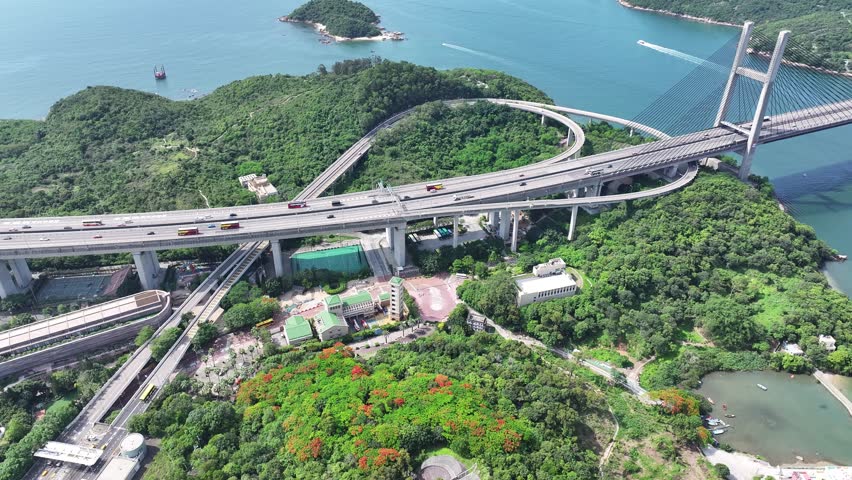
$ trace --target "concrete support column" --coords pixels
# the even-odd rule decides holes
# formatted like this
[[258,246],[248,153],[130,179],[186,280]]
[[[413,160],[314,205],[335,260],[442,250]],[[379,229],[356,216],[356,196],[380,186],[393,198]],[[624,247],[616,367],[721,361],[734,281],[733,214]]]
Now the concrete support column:
[[150,290],[158,288],[159,264],[155,251],[146,251],[142,252],[133,252],[134,261],[139,278],[144,290]]
[[677,174],[678,167],[679,166],[675,165],[665,169],[665,176],[669,178],[674,178]]
[[547,116],[543,115],[541,117],[541,125],[546,125],[546,117]]
[[23,290],[29,287],[32,281],[32,274],[25,259],[18,258],[14,260],[14,267],[12,271],[18,282],[18,284]]
[[438,217],[436,216],[437,217],[433,217],[433,226],[437,226],[438,224]]
[[499,227],[499,221],[498,212],[489,212],[488,215],[488,223],[491,228],[496,232]]
[[574,235],[576,224],[578,213],[578,206],[573,206],[572,209],[571,217],[568,236],[568,240],[570,241],[574,239]]
[[404,267],[406,260],[405,235],[406,233],[406,224],[402,223],[393,227],[393,241],[394,249],[393,247],[394,258],[398,267]]
[[8,261],[4,260],[0,260],[0,298],[5,298],[11,295],[22,293],[21,289],[17,284],[15,278],[13,278],[12,270],[14,267],[14,260]]
[[393,233],[393,227],[386,227],[386,239],[388,244],[388,248],[392,251],[394,250],[394,246],[393,242],[394,238]]
[[458,246],[458,237],[459,219],[457,216],[453,216],[453,248],[457,248]]
[[285,275],[284,265],[283,252],[282,252],[279,240],[270,240],[270,247],[272,252],[273,260],[274,270],[276,277],[281,277]]
[[510,211],[507,209],[500,211],[499,237],[505,240],[509,240],[509,231],[511,219],[510,216]]
[[514,212],[514,218],[512,231],[511,248],[511,252],[517,252],[519,222],[521,211],[516,209]]

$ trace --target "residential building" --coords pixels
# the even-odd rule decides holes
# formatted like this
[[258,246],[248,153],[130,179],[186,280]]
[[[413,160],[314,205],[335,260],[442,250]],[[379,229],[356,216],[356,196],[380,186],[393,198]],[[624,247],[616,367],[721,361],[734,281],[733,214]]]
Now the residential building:
[[537,277],[543,277],[560,274],[564,273],[566,266],[565,262],[560,258],[554,258],[545,263],[539,264],[533,267],[533,274]]
[[325,307],[326,311],[327,311],[341,317],[343,316],[343,303],[339,295],[330,295],[323,300]]
[[302,315],[296,315],[286,319],[284,327],[284,335],[289,345],[297,345],[309,339],[313,338],[313,332],[310,324]]
[[518,294],[517,301],[519,306],[527,305],[532,303],[561,298],[574,295],[577,290],[577,285],[573,277],[567,274],[542,277],[527,275],[516,277],[515,282],[518,289]]
[[475,331],[486,331],[487,328],[486,317],[480,314],[470,312],[466,320],[468,325]]
[[368,292],[360,292],[352,296],[346,297],[341,299],[342,303],[343,318],[350,318],[359,316],[372,315],[375,313],[375,303],[370,293]]
[[798,344],[792,343],[785,343],[782,348],[783,352],[787,353],[787,354],[799,356],[804,355],[804,351],[800,348]]
[[345,321],[340,317],[333,313],[326,311],[320,313],[314,318],[314,322],[317,333],[321,341],[325,341],[331,339],[341,337],[349,333],[349,328]]
[[836,350],[836,340],[830,335],[819,335],[818,342],[828,351],[832,351]]
[[390,279],[390,297],[389,312],[391,320],[396,321],[402,320],[403,316],[403,279],[395,276]]
[[239,176],[239,181],[242,186],[254,193],[260,202],[264,202],[267,198],[278,195],[277,189],[269,181],[265,175],[248,174],[250,175]]

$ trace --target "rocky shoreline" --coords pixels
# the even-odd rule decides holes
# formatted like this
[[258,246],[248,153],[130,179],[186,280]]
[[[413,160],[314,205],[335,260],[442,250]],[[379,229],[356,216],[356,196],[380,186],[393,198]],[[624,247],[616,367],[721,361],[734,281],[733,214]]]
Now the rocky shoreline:
[[277,19],[284,23],[293,23],[304,24],[313,27],[322,36],[321,43],[328,44],[332,42],[367,41],[386,41],[384,40],[400,41],[405,39],[403,32],[389,31],[382,27],[377,27],[381,31],[380,35],[368,37],[346,37],[334,35],[329,33],[326,26],[320,23],[292,19],[287,16],[282,16]]
[[666,10],[646,8],[634,5],[625,0],[617,0],[619,4],[625,7],[641,11],[663,14],[666,15],[703,23],[713,24],[739,28],[741,26],[737,24],[715,20],[707,17],[698,17],[685,14],[681,14]]

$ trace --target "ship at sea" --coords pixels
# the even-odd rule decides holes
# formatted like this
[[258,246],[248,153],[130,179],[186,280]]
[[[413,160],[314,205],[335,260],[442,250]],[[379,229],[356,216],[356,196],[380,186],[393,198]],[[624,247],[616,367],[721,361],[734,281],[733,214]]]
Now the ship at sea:
[[154,75],[155,79],[160,80],[166,79],[166,73],[165,69],[163,65],[159,65],[154,67]]

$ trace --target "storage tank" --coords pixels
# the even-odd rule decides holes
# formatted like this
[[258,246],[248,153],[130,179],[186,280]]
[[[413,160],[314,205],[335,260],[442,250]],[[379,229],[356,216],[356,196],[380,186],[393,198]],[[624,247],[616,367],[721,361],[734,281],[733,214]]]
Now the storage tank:
[[135,458],[144,455],[145,451],[145,440],[142,434],[138,433],[131,433],[121,442],[121,455],[130,458]]

